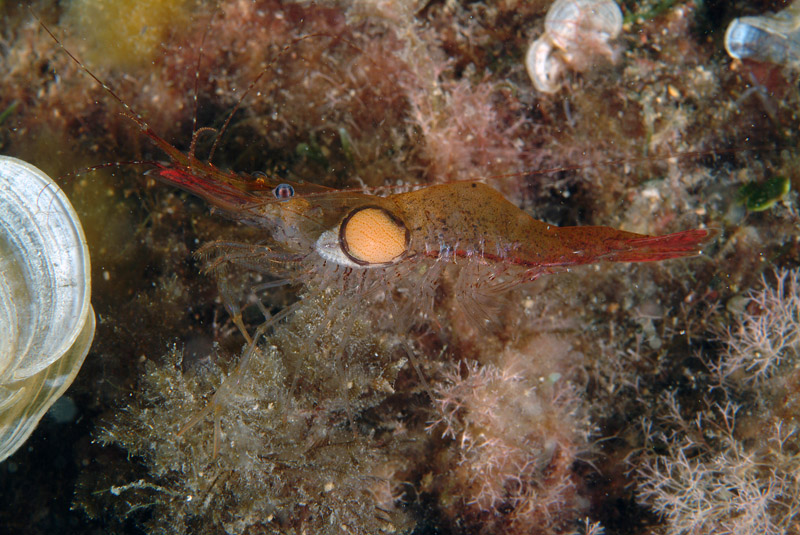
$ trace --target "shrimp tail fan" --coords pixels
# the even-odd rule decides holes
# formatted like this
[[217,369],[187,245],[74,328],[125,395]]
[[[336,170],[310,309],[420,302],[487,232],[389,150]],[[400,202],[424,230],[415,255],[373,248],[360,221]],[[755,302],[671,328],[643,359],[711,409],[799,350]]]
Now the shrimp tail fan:
[[603,260],[618,262],[651,262],[697,255],[701,253],[702,247],[717,233],[709,229],[694,229],[661,236],[646,236],[625,240],[624,250],[615,251]]

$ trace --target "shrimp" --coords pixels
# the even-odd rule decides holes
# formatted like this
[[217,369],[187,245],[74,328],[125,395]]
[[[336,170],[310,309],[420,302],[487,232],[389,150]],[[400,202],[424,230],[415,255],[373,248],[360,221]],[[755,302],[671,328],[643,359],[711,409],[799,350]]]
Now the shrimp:
[[[193,153],[197,137],[205,129],[195,130],[189,153],[183,153],[152,130],[148,124],[62,45],[50,30],[42,23],[45,30],[77,64],[124,108],[125,114],[169,157],[169,162],[140,162],[154,166],[149,174],[200,197],[232,218],[267,230],[274,245],[259,252],[269,262],[288,262],[337,270],[394,270],[422,261],[454,261],[462,259],[512,270],[516,274],[496,290],[535,280],[539,275],[578,265],[599,262],[649,262],[696,255],[714,232],[706,229],[695,229],[662,236],[643,235],[601,226],[558,227],[535,219],[506,199],[498,191],[479,181],[463,181],[423,187],[414,191],[381,197],[353,190],[337,190],[314,184],[290,182],[262,175],[252,176],[219,169],[211,163],[199,160]],[[280,56],[300,41],[319,36],[313,33],[294,41],[281,50]],[[239,106],[231,112],[217,137],[218,141]],[[493,283],[495,276],[485,281],[476,281],[477,286]],[[255,79],[241,98],[245,98],[259,79]]]
[[[694,229],[661,236],[649,236],[601,226],[558,227],[533,218],[488,185],[473,180],[424,187],[414,191],[382,197],[349,190],[335,190],[312,184],[283,182],[267,177],[251,177],[220,170],[189,157],[189,166],[181,163],[182,155],[169,164],[159,164],[153,173],[162,180],[199,196],[233,218],[265,229],[269,234],[269,246],[245,246],[226,243],[211,244],[200,250],[217,257],[210,262],[213,270],[230,263],[241,263],[280,277],[279,282],[303,282],[307,288],[337,288],[341,307],[330,307],[346,318],[353,303],[361,306],[385,286],[405,287],[412,309],[394,314],[398,331],[410,328],[418,317],[429,317],[433,312],[433,295],[447,266],[460,267],[454,292],[465,313],[479,328],[493,321],[485,299],[545,274],[596,262],[651,262],[700,254],[702,245],[714,235],[711,229]],[[214,410],[215,414],[214,455],[218,452],[221,433],[218,410],[228,392],[242,379],[259,336],[294,310],[292,306],[260,327],[236,369],[214,395],[210,403],[180,430],[181,435]],[[430,391],[410,348],[405,348],[425,388]],[[234,322],[246,333],[235,311]],[[159,145],[165,142],[146,131]]]
[[517,274],[511,284],[535,280],[540,275],[577,265],[601,262],[651,262],[699,254],[702,246],[714,233],[708,229],[695,229],[662,236],[649,236],[601,226],[558,227],[533,218],[487,184],[476,181],[464,181],[423,187],[414,191],[381,197],[349,190],[336,191],[319,186],[243,176],[221,171],[206,163],[185,167],[175,163],[158,167],[154,174],[165,181],[195,194],[235,218],[270,230],[272,239],[278,244],[280,255],[289,255],[302,262],[360,270],[397,268],[405,264],[428,260],[454,262],[460,259],[512,268]]
[[[336,305],[330,307],[332,316],[348,317],[344,312],[380,299],[389,300],[397,333],[435,316],[434,295],[450,271],[455,273],[454,294],[469,318],[481,329],[494,320],[490,304],[493,297],[546,274],[596,262],[649,262],[697,255],[714,232],[706,229],[695,229],[662,236],[648,236],[601,226],[558,227],[533,218],[486,183],[474,180],[433,185],[406,192],[378,196],[362,190],[341,190],[262,175],[248,175],[225,170],[195,156],[194,149],[199,130],[195,130],[189,152],[184,153],[165,140],[62,45],[62,49],[124,108],[124,114],[167,156],[168,162],[145,161],[151,168],[148,173],[163,182],[194,194],[233,219],[265,230],[263,244],[219,242],[203,246],[198,253],[208,258],[208,269],[219,274],[230,265],[240,265],[264,272],[275,279],[265,287],[298,283],[312,293],[335,289]],[[251,336],[222,282],[223,300],[248,344],[238,364],[207,405],[178,431],[180,436],[213,411],[215,416],[214,455],[219,451],[220,429],[219,410],[229,392],[241,381],[262,335],[298,309],[299,301],[266,320]],[[405,348],[423,384],[427,386],[410,348]],[[219,132],[218,141],[236,109]]]

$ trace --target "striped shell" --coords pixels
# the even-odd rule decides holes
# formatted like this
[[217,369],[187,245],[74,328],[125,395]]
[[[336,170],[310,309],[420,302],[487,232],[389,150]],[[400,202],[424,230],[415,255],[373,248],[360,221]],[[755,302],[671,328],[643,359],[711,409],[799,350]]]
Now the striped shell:
[[783,11],[757,16],[751,16],[734,19],[729,25],[724,38],[725,47],[729,55],[737,59],[748,59],[754,61],[788,65],[797,68],[800,64],[800,1],[795,1]]
[[622,29],[623,19],[621,11],[617,4],[612,0],[557,0],[550,8],[545,19],[545,31],[555,46],[569,54],[575,52],[585,46],[587,39],[606,42],[617,37]]
[[90,270],[88,250],[83,232],[74,210],[64,194],[50,178],[38,169],[18,159],[0,156],[0,462],[11,455],[29,436],[47,410],[70,385],[84,360],[94,335],[95,319],[90,303]]

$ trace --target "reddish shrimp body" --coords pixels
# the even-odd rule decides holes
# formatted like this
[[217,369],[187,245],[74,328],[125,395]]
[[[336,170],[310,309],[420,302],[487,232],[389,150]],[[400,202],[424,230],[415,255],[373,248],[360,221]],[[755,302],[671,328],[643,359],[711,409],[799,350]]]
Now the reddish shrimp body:
[[[173,158],[170,164],[158,164],[153,173],[162,180],[197,195],[234,218],[266,229],[269,234],[268,246],[218,244],[211,268],[239,262],[278,277],[278,283],[302,283],[314,293],[334,288],[336,297],[323,324],[347,317],[381,299],[391,303],[392,329],[404,333],[425,317],[436,323],[434,290],[441,284],[445,267],[460,264],[451,290],[464,315],[479,329],[498,322],[491,306],[491,296],[555,271],[578,265],[599,262],[647,262],[697,255],[713,231],[696,229],[660,236],[648,236],[601,226],[559,227],[534,219],[490,186],[476,181],[455,182],[382,197],[351,190],[335,190],[312,184],[280,182],[266,177],[251,177],[222,170],[181,153],[146,128],[145,132]],[[236,312],[233,319],[249,342],[234,372],[225,380],[204,409],[194,415],[178,432],[179,437],[208,416],[214,419],[214,458],[219,453],[222,434],[220,413],[227,396],[239,384],[247,370],[259,337],[303,303],[299,301],[264,322],[251,338]],[[432,392],[411,348],[403,346],[426,391]],[[392,289],[402,287],[407,298],[395,303]]]
[[[124,107],[127,115],[170,158],[168,163],[148,162],[155,166],[153,174],[162,180],[199,196],[231,217],[268,230],[272,244],[251,254],[250,264],[258,254],[269,264],[321,260],[324,265],[364,270],[400,266],[426,259],[455,261],[460,258],[515,269],[512,278],[496,288],[506,288],[570,266],[606,261],[621,262],[647,262],[696,255],[713,233],[708,229],[695,229],[662,236],[643,235],[601,226],[558,227],[535,219],[504,198],[498,191],[479,181],[465,181],[425,187],[406,193],[392,194],[382,197],[351,190],[336,190],[313,184],[284,182],[265,176],[254,177],[223,170],[194,156],[195,133],[189,154],[183,153],[154,132],[148,124],[62,45],[49,29],[41,24],[67,55]],[[256,78],[242,97],[252,89]]]
[[331,190],[315,185],[280,183],[264,178],[255,179],[222,171],[212,166],[194,161],[188,166],[176,161],[155,171],[161,179],[194,193],[233,216],[270,229],[274,240],[288,253],[304,256],[315,253],[325,261],[351,268],[388,267],[419,259],[456,260],[461,258],[518,267],[518,282],[534,279],[540,274],[571,266],[604,261],[627,262],[647,262],[696,255],[712,232],[705,229],[690,230],[662,236],[648,236],[601,226],[558,227],[535,219],[503,197],[498,191],[481,182],[469,181],[430,186],[413,191],[380,197],[359,192]]
[[[433,313],[435,291],[447,266],[458,266],[453,289],[457,300],[483,305],[482,296],[507,290],[544,274],[594,262],[648,262],[697,255],[713,231],[697,229],[661,236],[648,236],[601,226],[558,227],[535,219],[486,184],[474,180],[422,187],[410,192],[377,196],[358,190],[337,190],[313,184],[279,180],[271,177],[236,174],[195,158],[196,130],[189,153],[183,153],[165,140],[62,45],[64,52],[124,107],[126,115],[168,156],[168,162],[142,162],[154,166],[150,173],[162,181],[195,194],[234,219],[266,230],[263,244],[216,243],[201,249],[210,257],[212,270],[239,263],[265,272],[277,279],[263,287],[295,283],[304,284],[309,291],[338,290],[329,317],[348,317],[352,311],[379,299],[394,300],[393,293],[381,291],[389,284],[408,290],[401,306],[414,310],[393,309],[387,316],[399,332]],[[234,321],[249,343],[233,373],[224,381],[207,406],[182,427],[179,436],[214,411],[214,456],[218,453],[221,435],[219,410],[227,394],[239,383],[253,354],[258,351],[257,341],[273,326],[299,308],[299,302],[268,318],[251,337],[235,305],[229,303]],[[480,322],[494,320],[484,307],[464,307],[467,315]],[[409,348],[405,348],[424,385],[425,380]],[[235,112],[234,108],[217,139]],[[42,25],[59,45],[58,39]]]

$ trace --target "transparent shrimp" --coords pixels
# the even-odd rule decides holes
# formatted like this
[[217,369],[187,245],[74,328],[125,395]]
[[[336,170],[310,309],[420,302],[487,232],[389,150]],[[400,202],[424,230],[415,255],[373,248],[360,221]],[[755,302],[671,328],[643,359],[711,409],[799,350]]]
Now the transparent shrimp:
[[[714,232],[707,229],[695,229],[662,236],[648,236],[600,226],[558,227],[535,219],[503,197],[499,192],[479,181],[466,181],[423,187],[414,191],[381,197],[356,190],[337,190],[309,183],[291,183],[263,175],[253,176],[226,171],[195,157],[194,148],[198,134],[206,129],[195,130],[189,153],[183,153],[152,130],[148,124],[62,45],[43,23],[45,30],[80,67],[122,105],[126,114],[169,158],[170,162],[140,162],[154,166],[150,173],[161,180],[197,195],[232,218],[268,230],[271,246],[238,255],[232,252],[226,260],[235,262],[247,257],[258,264],[259,257],[265,265],[305,265],[304,272],[325,272],[326,268],[357,270],[398,269],[419,261],[454,261],[463,259],[515,272],[498,290],[536,279],[539,275],[578,265],[604,261],[645,262],[696,255]],[[300,41],[318,36],[313,34],[294,41],[285,47],[281,55]],[[231,113],[217,138],[218,142],[238,106]],[[476,282],[477,286],[491,285],[497,278]],[[228,244],[219,244],[219,250],[237,248]],[[256,78],[242,96],[243,100],[256,83]]]
[[[189,153],[183,153],[154,132],[148,124],[68,51],[63,49],[76,63],[126,109],[126,115],[167,155],[169,162],[148,162],[152,176],[198,196],[233,219],[264,229],[264,242],[258,245],[223,242],[213,243],[200,249],[214,272],[235,264],[265,272],[274,278],[270,285],[300,284],[310,291],[336,290],[339,315],[349,307],[366,305],[377,295],[392,297],[396,288],[413,297],[393,302],[398,333],[424,318],[435,318],[433,298],[448,269],[456,271],[454,293],[461,305],[467,314],[480,326],[492,320],[487,302],[494,296],[546,274],[596,262],[649,262],[697,255],[714,231],[699,228],[662,236],[643,235],[601,226],[558,227],[535,219],[490,186],[476,180],[422,187],[409,192],[377,196],[361,190],[337,190],[309,183],[291,182],[262,175],[254,176],[227,171],[194,157],[196,131]],[[248,342],[238,365],[204,409],[179,430],[180,435],[213,412],[215,416],[214,453],[219,452],[220,427],[219,410],[229,392],[240,382],[261,338],[270,328],[297,309],[294,304],[268,320],[250,336],[232,299],[225,298],[234,321]],[[414,366],[413,351],[406,349]]]
[[516,271],[511,284],[532,281],[540,275],[577,265],[604,261],[621,262],[649,262],[696,255],[714,232],[708,229],[695,229],[662,236],[643,235],[601,226],[558,227],[535,219],[506,199],[496,190],[482,182],[466,181],[423,187],[414,191],[381,197],[354,190],[334,190],[315,185],[281,182],[264,177],[252,178],[221,171],[209,165],[185,167],[174,164],[156,169],[155,174],[163,180],[198,195],[235,218],[268,229],[277,248],[270,251],[267,257],[354,269],[395,268],[418,261],[455,261],[463,259],[488,265],[503,266]]
[[460,307],[479,329],[496,321],[492,309],[496,296],[516,286],[537,279],[540,275],[565,270],[573,266],[601,262],[649,262],[697,255],[715,232],[710,229],[694,229],[661,236],[643,235],[602,226],[558,227],[533,218],[491,187],[475,180],[423,187],[411,192],[378,196],[355,190],[334,190],[315,185],[282,182],[266,177],[255,178],[229,173],[201,163],[187,168],[172,162],[153,171],[160,179],[196,194],[234,218],[266,229],[266,245],[254,246],[226,243],[210,244],[201,250],[209,257],[211,269],[222,269],[229,264],[240,264],[278,278],[275,284],[299,283],[314,291],[335,288],[344,299],[363,304],[371,292],[392,295],[394,289],[416,297],[402,302],[395,318],[435,318],[433,300],[446,270],[455,271],[453,292]]
[[[479,328],[493,320],[487,301],[498,294],[545,274],[567,269],[572,266],[600,262],[650,262],[696,255],[714,231],[699,228],[661,236],[648,236],[601,226],[558,227],[535,219],[486,184],[478,182],[455,182],[382,197],[351,190],[332,190],[315,185],[281,182],[265,177],[254,178],[222,171],[204,163],[186,167],[174,162],[153,171],[160,179],[196,194],[234,218],[262,227],[268,232],[267,245],[254,246],[226,243],[209,244],[203,248],[213,270],[231,263],[261,270],[278,278],[276,284],[299,283],[314,292],[335,287],[341,306],[332,308],[339,317],[349,317],[348,307],[369,305],[373,295],[391,296],[400,287],[415,298],[406,300],[396,314],[398,332],[406,331],[419,319],[433,316],[433,297],[447,267],[458,270],[454,292],[465,313]],[[254,351],[255,343],[278,318],[262,325],[236,368],[204,409],[182,428],[181,434],[214,411],[215,415],[214,451],[216,455],[221,433],[218,413],[227,393],[240,382]],[[425,380],[410,348],[405,348],[424,385]],[[284,309],[279,317],[286,318],[294,309]]]

